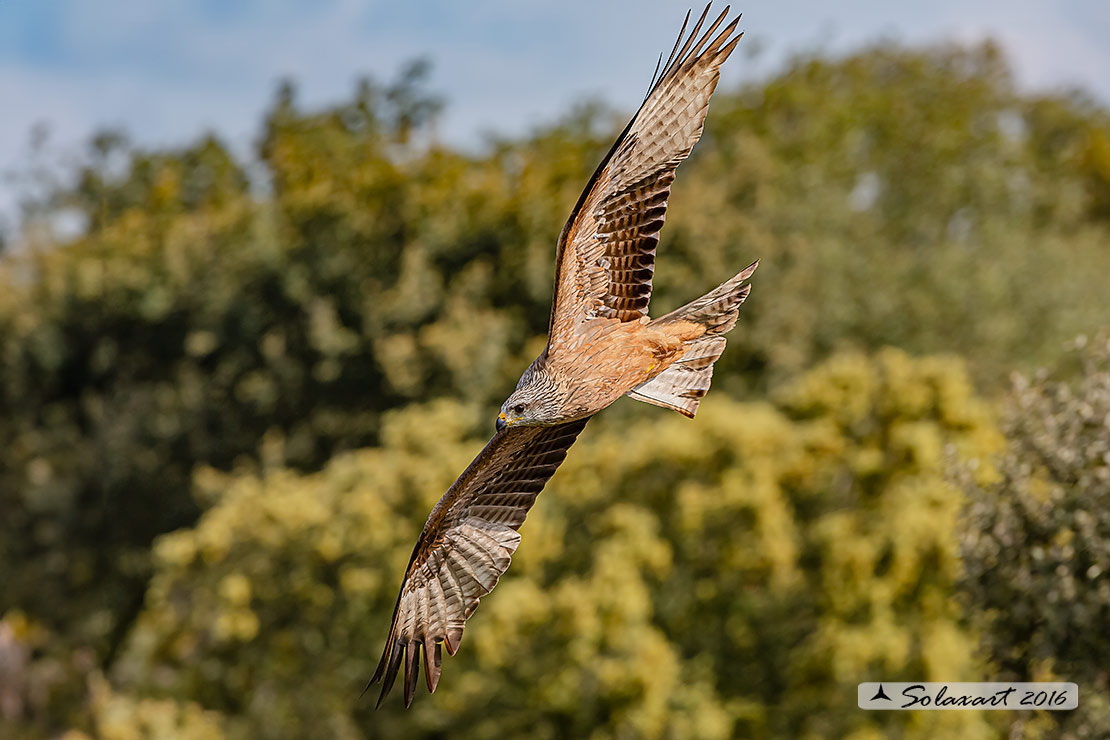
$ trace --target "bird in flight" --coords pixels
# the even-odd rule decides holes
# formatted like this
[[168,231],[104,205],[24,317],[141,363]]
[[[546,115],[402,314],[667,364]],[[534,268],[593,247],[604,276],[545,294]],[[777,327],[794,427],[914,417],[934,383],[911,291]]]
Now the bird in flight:
[[430,693],[440,681],[442,646],[453,656],[459,648],[465,623],[506,570],[521,538],[518,530],[535,500],[591,416],[625,395],[693,417],[710,384],[712,372],[749,290],[756,262],[697,300],[653,320],[648,317],[656,248],[677,166],[686,159],[701,135],[710,97],[719,81],[719,69],[741,38],[735,33],[739,17],[726,24],[729,7],[699,35],[710,11],[708,5],[688,36],[689,12],[666,63],[658,66],[644,101],[592,176],[558,239],[553,305],[546,348],[526,370],[499,412],[495,435],[432,509],[413,551],[398,596],[385,649],[369,686],[382,681],[378,706],[391,689],[403,663],[404,706],[410,706],[422,666]]

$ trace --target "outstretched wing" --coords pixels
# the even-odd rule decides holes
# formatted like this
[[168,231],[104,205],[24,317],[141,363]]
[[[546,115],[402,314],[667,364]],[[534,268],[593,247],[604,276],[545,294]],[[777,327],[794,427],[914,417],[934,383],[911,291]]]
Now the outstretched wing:
[[689,154],[701,135],[711,95],[719,80],[719,69],[741,38],[734,34],[739,16],[714,36],[730,11],[728,6],[695,43],[709,10],[708,5],[688,37],[685,33],[689,12],[668,61],[639,109],[590,180],[559,238],[554,298],[549,331],[552,349],[569,339],[578,323],[598,316],[632,322],[647,314],[651,294],[655,252],[676,168]]
[[441,670],[441,643],[452,655],[458,650],[464,626],[483,596],[490,592],[506,569],[520,540],[519,529],[539,492],[565,458],[567,452],[590,417],[551,427],[511,427],[497,433],[434,507],[415,546],[394,611],[391,629],[380,663],[369,685],[384,680],[378,705],[390,691],[403,661],[404,665],[404,701],[407,708],[412,701],[422,661],[429,692],[435,692]]

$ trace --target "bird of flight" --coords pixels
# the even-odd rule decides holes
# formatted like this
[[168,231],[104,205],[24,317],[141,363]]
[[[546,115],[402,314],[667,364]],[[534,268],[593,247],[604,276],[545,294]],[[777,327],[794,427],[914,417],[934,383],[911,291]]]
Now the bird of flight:
[[720,68],[741,38],[735,32],[739,17],[721,27],[729,15],[729,7],[699,35],[709,13],[708,5],[687,37],[688,14],[667,62],[657,69],[646,98],[589,181],[558,240],[553,304],[547,346],[522,375],[515,390],[502,405],[493,438],[434,506],[413,551],[398,597],[385,649],[370,685],[384,681],[377,705],[389,694],[403,662],[404,706],[411,704],[422,665],[429,691],[434,692],[440,677],[443,645],[452,656],[458,650],[466,621],[506,570],[521,538],[518,530],[535,500],[591,416],[625,395],[693,417],[711,382],[713,365],[723,352],[726,334],[736,323],[756,262],[699,299],[658,318],[648,318],[656,248],[677,166],[686,159],[701,135],[709,100],[718,82]]

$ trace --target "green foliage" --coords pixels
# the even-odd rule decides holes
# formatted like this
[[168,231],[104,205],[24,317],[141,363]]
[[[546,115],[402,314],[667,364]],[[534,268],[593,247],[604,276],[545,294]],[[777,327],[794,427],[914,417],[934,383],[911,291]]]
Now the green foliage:
[[[374,441],[381,411],[404,403],[408,396],[392,391],[374,355],[384,333],[370,331],[361,321],[387,319],[379,307],[389,276],[369,285],[379,267],[356,253],[385,255],[400,248],[366,232],[329,264],[319,259],[330,244],[311,245],[283,238],[283,220],[248,194],[245,173],[218,141],[210,138],[179,152],[128,151],[119,137],[102,136],[93,141],[93,157],[72,192],[57,194],[59,202],[86,215],[89,233],[77,242],[9,260],[4,266],[5,291],[0,296],[0,396],[6,417],[0,427],[0,503],[10,514],[0,524],[0,568],[12,575],[0,603],[0,613],[16,605],[110,658],[138,609],[149,572],[149,544],[154,535],[191,523],[199,512],[188,491],[193,467],[200,462],[224,468],[257,457],[260,441],[269,433],[285,462],[317,468],[336,450]],[[392,140],[366,132],[366,166],[351,169],[386,192],[397,187],[396,168],[380,153]],[[319,139],[321,126],[306,115],[301,138]],[[271,116],[277,129],[289,103],[282,101]],[[342,262],[344,257],[366,263],[360,272]],[[387,111],[407,121],[413,116],[393,107]],[[350,161],[330,165],[345,172]],[[333,189],[323,201],[340,200]],[[352,131],[362,125],[349,114]]]
[[1110,419],[1110,338],[1104,336],[1083,354],[1083,374],[1075,384],[1050,380],[1043,373],[1031,379],[1018,376],[1009,403],[1006,431],[1009,442],[1000,466],[1001,478],[987,486],[968,485],[971,505],[962,539],[967,574],[963,586],[976,613],[983,616],[984,649],[1000,671],[1019,680],[1046,680],[1047,675],[1078,683],[1081,688],[1080,712],[1061,716],[1063,729],[1044,719],[1041,737],[1089,738],[1105,736],[1110,730],[1109,687],[1105,666],[1110,662],[1110,650],[1105,627],[1110,621]]
[[137,699],[113,691],[106,680],[97,673],[90,678],[90,712],[92,719],[92,734],[74,729],[62,735],[62,740],[163,740],[170,738],[177,740],[223,740],[226,736],[222,720],[217,713],[207,710],[192,702],[182,703],[167,699]]
[[753,330],[744,352],[728,352],[719,370],[772,376],[805,368],[839,346],[874,348],[893,344],[919,353],[950,352],[968,357],[977,380],[993,386],[1015,367],[1054,363],[1062,344],[1075,334],[1110,323],[1101,275],[1110,270],[1106,220],[1092,217],[1102,192],[1097,175],[1105,165],[1098,147],[1110,125],[1106,111],[1076,97],[1018,95],[998,49],[985,45],[973,48],[943,47],[921,51],[882,47],[845,59],[801,58],[779,78],[715,98],[704,138],[676,186],[657,277],[658,294],[666,305],[678,304],[701,274],[719,275],[753,255],[764,259],[745,318]]
[[981,674],[969,657],[974,643],[952,598],[959,567],[953,530],[962,497],[943,477],[946,454],[986,454],[1001,441],[957,360],[913,359],[891,349],[874,358],[841,355],[781,390],[775,406],[710,397],[695,423],[645,407],[635,424],[594,422],[531,514],[513,567],[470,623],[460,654],[447,662],[439,691],[406,714],[395,700],[374,715],[356,696],[373,665],[415,535],[432,503],[480,446],[466,422],[474,416],[448,401],[406,410],[388,418],[381,447],[339,457],[308,478],[281,469],[230,477],[207,470],[197,481],[210,507],[195,528],[166,535],[156,545],[156,571],[145,606],[115,674],[122,687],[195,702],[225,714],[232,737],[416,737],[420,736],[501,737],[506,726],[527,726],[539,737],[865,737],[868,731],[904,738],[934,737],[940,731],[985,737],[988,730],[976,713],[883,716],[860,713],[847,698],[864,678],[973,679]]
[[[419,63],[385,86],[365,81],[347,103],[306,111],[286,84],[265,116],[257,153],[244,161],[213,135],[181,148],[144,151],[112,131],[93,137],[85,165],[28,207],[25,231],[0,262],[0,624],[20,624],[20,648],[32,645],[18,727],[0,717],[0,735],[41,739],[71,727],[106,737],[142,737],[156,725],[111,725],[106,716],[172,716],[181,729],[219,720],[231,735],[297,725],[341,736],[381,725],[401,733],[396,715],[352,714],[349,689],[365,671],[411,530],[380,532],[382,521],[416,521],[475,450],[474,418],[486,419],[542,343],[550,302],[555,239],[581,188],[624,120],[589,104],[525,137],[493,140],[478,154],[439,145],[430,126],[440,102],[423,90]],[[996,49],[986,45],[915,50],[879,46],[841,59],[798,58],[778,77],[716,94],[703,141],[679,176],[659,254],[656,313],[697,296],[757,256],[764,262],[696,427],[648,409],[612,409],[578,447],[564,476],[581,498],[546,497],[506,591],[484,608],[448,690],[416,713],[419,731],[440,731],[435,706],[460,707],[479,695],[518,719],[538,713],[550,735],[604,733],[650,736],[928,734],[926,725],[868,727],[829,693],[856,680],[855,669],[945,676],[967,638],[948,598],[954,564],[939,536],[955,506],[937,471],[949,444],[989,435],[986,420],[956,414],[967,387],[944,360],[913,361],[878,348],[962,355],[973,378],[989,391],[1013,367],[1055,363],[1063,339],[1110,323],[1103,276],[1110,273],[1110,147],[1107,109],[1077,95],[1020,95]],[[172,543],[213,536],[214,520],[237,537],[221,557],[174,562]],[[323,511],[310,527],[333,534],[344,505],[363,527],[316,552],[298,512]],[[273,541],[259,542],[243,519],[286,500]],[[270,572],[299,578],[283,596],[259,584]],[[728,395],[775,394],[775,406],[733,406]],[[616,469],[630,437],[654,455]],[[85,681],[98,670],[126,682],[123,695]],[[58,218],[85,226],[69,243],[49,235]],[[510,660],[493,636],[503,633],[536,662]],[[844,349],[855,350],[799,381],[794,376]],[[178,592],[199,610],[192,618],[170,609]],[[893,657],[867,653],[865,635],[876,638]],[[611,560],[630,574],[627,586],[601,565]],[[542,685],[524,702],[514,691],[529,680]],[[450,428],[432,440],[417,420]],[[476,736],[493,733],[488,719],[474,718]],[[749,414],[758,424],[733,426],[732,413]],[[505,680],[486,685],[490,664]],[[467,411],[436,401],[464,398]]]

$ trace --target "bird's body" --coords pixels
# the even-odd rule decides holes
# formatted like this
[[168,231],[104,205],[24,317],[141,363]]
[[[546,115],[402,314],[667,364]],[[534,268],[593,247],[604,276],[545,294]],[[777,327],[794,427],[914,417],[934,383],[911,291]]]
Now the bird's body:
[[698,37],[709,10],[708,5],[688,37],[685,22],[678,40],[640,108],[589,181],[558,240],[554,297],[547,347],[527,369],[501,409],[496,434],[433,508],[414,548],[396,604],[387,644],[371,683],[383,681],[379,704],[390,690],[403,662],[405,705],[411,703],[422,664],[430,692],[438,685],[443,644],[452,655],[458,648],[466,621],[507,568],[521,537],[518,531],[535,499],[591,417],[624,395],[693,417],[711,382],[712,371],[751,287],[746,282],[756,268],[756,262],[701,297],[659,318],[648,317],[655,253],[675,171],[698,141],[720,68],[738,42],[735,19],[714,36],[728,14],[728,8]]
[[542,353],[533,363],[528,372],[546,375],[551,383],[562,390],[564,400],[553,423],[560,423],[592,415],[611,404],[634,388],[658,376],[683,354],[685,343],[704,334],[705,328],[691,322],[683,321],[657,326],[645,318],[625,323],[613,318],[598,318],[587,322],[556,351]]

